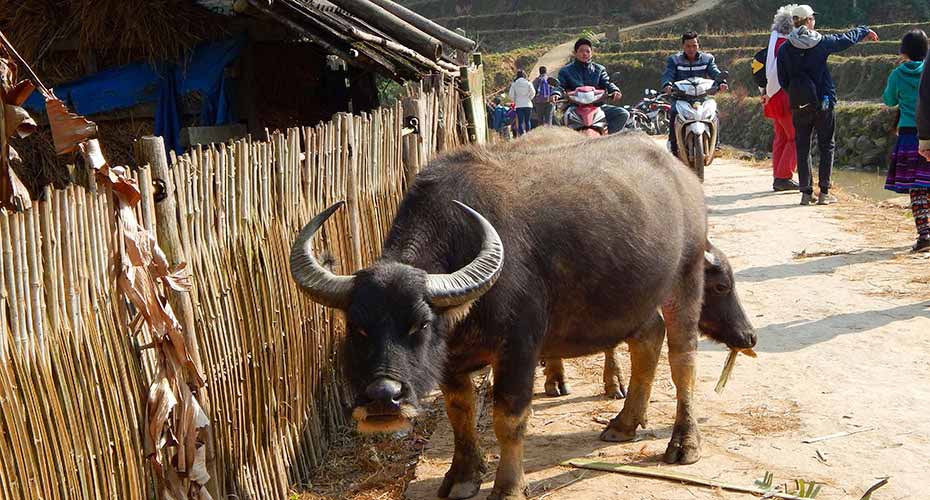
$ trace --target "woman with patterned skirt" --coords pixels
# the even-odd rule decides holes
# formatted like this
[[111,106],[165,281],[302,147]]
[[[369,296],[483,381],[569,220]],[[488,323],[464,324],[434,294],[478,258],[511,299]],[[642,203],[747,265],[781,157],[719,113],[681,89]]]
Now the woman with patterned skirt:
[[911,249],[915,252],[930,252],[930,201],[927,194],[930,189],[930,161],[920,155],[917,124],[918,90],[928,51],[928,37],[922,30],[915,30],[908,33],[902,38],[901,49],[902,63],[890,74],[883,96],[884,103],[889,106],[898,106],[900,113],[898,125],[898,139],[894,149],[885,188],[898,193],[909,193],[911,198],[911,206],[918,233],[917,241]]

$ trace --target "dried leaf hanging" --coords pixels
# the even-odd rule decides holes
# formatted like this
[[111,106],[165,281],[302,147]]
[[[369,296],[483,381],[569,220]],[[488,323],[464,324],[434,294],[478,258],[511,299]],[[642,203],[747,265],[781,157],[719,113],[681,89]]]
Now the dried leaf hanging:
[[98,131],[95,123],[89,121],[82,116],[70,112],[62,101],[56,98],[47,98],[46,103],[46,109],[56,151],[59,155],[73,152],[77,150],[79,144],[96,136]]

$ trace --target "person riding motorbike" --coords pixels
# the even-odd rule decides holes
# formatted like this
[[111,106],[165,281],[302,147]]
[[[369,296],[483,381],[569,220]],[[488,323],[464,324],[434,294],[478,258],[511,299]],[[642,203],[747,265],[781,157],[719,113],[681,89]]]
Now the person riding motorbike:
[[[698,34],[692,30],[682,34],[682,52],[668,57],[666,69],[662,75],[661,87],[668,96],[672,94],[674,82],[696,77],[711,79],[716,79],[722,72],[717,66],[713,55],[699,51],[699,45]],[[678,156],[677,142],[675,131],[677,112],[674,100],[672,100],[671,110],[669,118],[669,141],[673,155]],[[720,92],[728,90],[728,85],[723,81],[719,87]]]
[[[564,93],[574,90],[579,87],[590,86],[607,91],[612,101],[617,102],[621,99],[622,94],[617,86],[612,82],[604,66],[592,62],[593,54],[593,42],[586,38],[579,38],[574,45],[574,61],[560,70],[558,74],[559,85],[553,92],[549,99],[554,103],[558,101]],[[615,133],[623,129],[629,117],[629,113],[621,107],[607,104],[603,104],[601,108],[606,116],[608,124],[608,133]]]

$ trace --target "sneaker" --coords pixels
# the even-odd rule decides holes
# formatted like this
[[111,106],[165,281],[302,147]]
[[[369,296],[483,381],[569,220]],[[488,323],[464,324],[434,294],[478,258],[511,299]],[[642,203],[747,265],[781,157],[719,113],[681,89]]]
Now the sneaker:
[[792,179],[788,178],[789,179],[776,178],[773,183],[773,191],[777,192],[792,191],[797,191],[799,187],[798,183]]
[[912,246],[912,253],[926,253],[930,252],[930,238],[918,238],[917,242]]
[[802,193],[802,197],[800,203],[800,205],[804,206],[808,206],[813,205],[816,201],[816,200],[811,193]]
[[830,205],[838,202],[837,198],[831,194],[821,193],[817,202],[818,205]]

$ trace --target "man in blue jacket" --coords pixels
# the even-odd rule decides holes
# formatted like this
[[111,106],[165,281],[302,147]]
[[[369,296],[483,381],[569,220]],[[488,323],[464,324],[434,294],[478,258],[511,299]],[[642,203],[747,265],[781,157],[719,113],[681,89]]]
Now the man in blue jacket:
[[[696,77],[700,78],[715,79],[721,72],[717,66],[713,55],[700,51],[699,36],[695,31],[688,31],[681,36],[682,52],[668,57],[667,66],[662,76],[660,87],[669,95],[672,91],[674,82]],[[675,121],[677,117],[677,109],[673,101],[669,118],[669,140],[672,152],[676,157],[678,153],[677,144],[677,138],[675,132]],[[723,82],[720,86],[720,91],[727,91],[728,85]]]
[[[553,102],[559,99],[564,92],[571,91],[583,86],[590,86],[604,90],[608,93],[612,101],[617,102],[621,99],[622,94],[617,86],[611,82],[605,67],[592,61],[593,55],[593,46],[592,41],[586,38],[579,38],[574,45],[574,59],[572,63],[562,68],[558,73],[559,88],[554,91],[551,97]],[[608,123],[608,133],[614,133],[622,130],[630,115],[623,107],[605,104],[601,106]]]
[[798,162],[799,188],[802,194],[801,205],[811,205],[814,201],[810,152],[813,131],[817,132],[820,156],[818,182],[820,188],[819,205],[828,205],[836,202],[836,198],[829,191],[834,155],[834,148],[836,89],[826,61],[830,55],[844,50],[863,40],[873,41],[878,40],[877,34],[864,26],[854,29],[842,34],[824,36],[814,30],[816,12],[808,5],[795,6],[792,12],[795,29],[789,34],[788,43],[783,44],[777,55],[777,64],[779,83],[787,92],[792,111],[792,119],[796,132],[795,136]]

